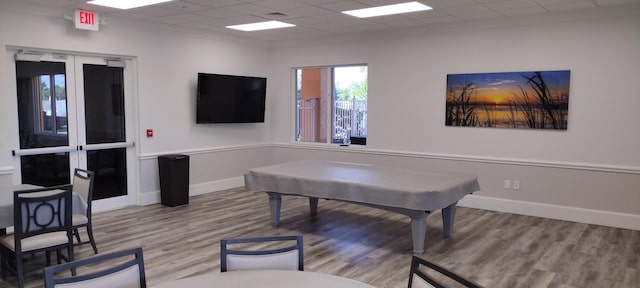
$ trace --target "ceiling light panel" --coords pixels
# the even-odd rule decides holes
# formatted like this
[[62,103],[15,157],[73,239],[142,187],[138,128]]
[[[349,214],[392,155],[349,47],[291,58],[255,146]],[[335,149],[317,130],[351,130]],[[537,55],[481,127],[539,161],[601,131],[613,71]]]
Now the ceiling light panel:
[[94,0],[92,1],[88,1],[89,4],[104,6],[113,8],[122,9],[130,9],[145,6],[168,2],[172,1],[174,0]]
[[295,26],[295,25],[279,21],[265,21],[267,22],[263,22],[244,24],[238,25],[226,26],[226,28],[244,31],[254,31],[272,29],[291,27]]
[[364,18],[380,16],[399,14],[406,13],[422,11],[431,10],[432,8],[419,2],[413,1],[415,2],[410,2],[388,5],[346,11],[342,11],[342,13],[346,14],[360,18]]

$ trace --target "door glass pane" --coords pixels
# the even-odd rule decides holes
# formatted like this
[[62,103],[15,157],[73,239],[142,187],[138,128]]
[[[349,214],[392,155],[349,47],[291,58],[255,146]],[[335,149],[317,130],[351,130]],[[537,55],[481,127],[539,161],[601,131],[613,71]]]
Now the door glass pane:
[[66,86],[65,63],[55,62],[42,62],[16,61],[16,74],[18,105],[19,127],[20,149],[42,148],[47,147],[68,146],[69,142],[67,131],[67,107]]
[[66,184],[70,184],[70,178],[69,153],[66,152],[62,153],[43,154],[35,155],[20,156],[22,183],[43,186],[50,186]]
[[127,195],[127,181],[126,152],[126,148],[117,148],[113,149],[95,150],[87,151],[87,169],[95,172],[95,180],[93,189],[95,200]]
[[110,67],[102,65],[83,64],[86,137],[87,144],[113,143],[116,142],[126,142],[125,130],[123,68],[119,67]]

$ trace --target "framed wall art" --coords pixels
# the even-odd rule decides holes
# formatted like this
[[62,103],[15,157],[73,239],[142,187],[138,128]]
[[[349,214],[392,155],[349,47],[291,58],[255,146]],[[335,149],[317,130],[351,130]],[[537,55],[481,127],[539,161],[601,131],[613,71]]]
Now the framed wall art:
[[503,72],[495,73],[447,74],[446,114],[445,125],[450,126],[458,126],[533,129],[554,129],[567,130],[568,120],[570,70],[560,70],[558,71]]

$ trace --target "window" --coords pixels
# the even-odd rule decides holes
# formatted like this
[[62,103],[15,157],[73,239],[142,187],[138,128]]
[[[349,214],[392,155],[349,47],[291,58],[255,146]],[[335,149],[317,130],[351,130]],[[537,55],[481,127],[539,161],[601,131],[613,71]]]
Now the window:
[[297,142],[333,143],[342,144],[351,143],[365,145],[367,132],[367,70],[368,66],[358,65],[352,66],[336,66],[313,68],[303,68],[295,69],[296,119],[295,134]]

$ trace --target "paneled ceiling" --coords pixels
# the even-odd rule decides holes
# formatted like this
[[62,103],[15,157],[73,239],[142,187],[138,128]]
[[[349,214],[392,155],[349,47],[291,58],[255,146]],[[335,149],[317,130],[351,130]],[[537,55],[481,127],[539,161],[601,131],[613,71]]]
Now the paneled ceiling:
[[[640,0],[418,0],[434,9],[429,11],[361,19],[342,14],[341,11],[410,1],[408,0],[177,0],[167,3],[127,10],[121,10],[86,4],[86,0],[9,0],[13,1],[28,2],[42,6],[65,9],[70,12],[78,8],[97,12],[103,17],[113,22],[120,18],[128,18],[210,32],[229,34],[263,40],[302,40],[328,36],[349,35],[353,33],[378,31],[443,24],[472,23],[477,20],[498,19],[514,19],[521,17],[549,16],[574,11],[600,10],[625,5],[637,9]],[[264,31],[245,32],[232,30],[223,27],[230,25],[243,24],[269,20],[278,20],[294,24],[295,27]]]

